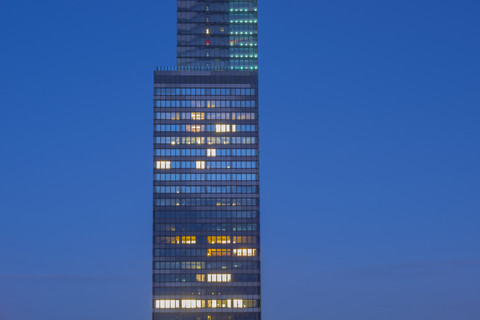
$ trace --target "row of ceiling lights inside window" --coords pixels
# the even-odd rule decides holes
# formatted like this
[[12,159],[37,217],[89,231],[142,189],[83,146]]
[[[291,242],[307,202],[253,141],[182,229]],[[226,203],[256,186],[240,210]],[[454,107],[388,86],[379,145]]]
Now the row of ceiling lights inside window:
[[230,8],[229,12],[248,12],[250,11],[257,12],[257,8],[250,9],[246,8]]
[[[255,31],[233,31],[228,33],[230,34],[228,35],[255,35],[259,32]],[[213,35],[222,37],[226,37],[227,35],[222,33],[216,34],[212,34],[210,28],[206,28],[205,30],[205,34],[208,35]],[[185,34],[189,35],[192,33],[187,33]]]
[[[253,8],[229,8],[228,12],[257,12],[258,10],[259,9],[255,7]],[[206,6],[205,9],[206,12],[211,12],[211,13],[216,12],[223,13],[221,12],[226,12],[225,9],[218,8],[211,11],[209,6]],[[196,10],[179,10],[179,12],[203,12],[203,10],[197,8]]]
[[258,58],[258,54],[253,54],[255,55],[230,55],[230,58]]
[[258,66],[242,67],[244,66],[240,67],[236,66],[231,66],[230,69],[233,70],[258,70]]
[[229,23],[231,24],[235,24],[252,23],[256,23],[259,21],[256,19],[250,19],[248,20],[230,20]]

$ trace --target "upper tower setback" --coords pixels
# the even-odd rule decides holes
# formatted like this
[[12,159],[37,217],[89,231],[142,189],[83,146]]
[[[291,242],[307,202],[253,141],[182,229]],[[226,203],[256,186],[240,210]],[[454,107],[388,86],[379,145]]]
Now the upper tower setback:
[[198,67],[208,69],[235,70],[258,70],[258,64],[257,0],[246,0],[242,1],[230,0],[177,0],[177,64],[181,67]]

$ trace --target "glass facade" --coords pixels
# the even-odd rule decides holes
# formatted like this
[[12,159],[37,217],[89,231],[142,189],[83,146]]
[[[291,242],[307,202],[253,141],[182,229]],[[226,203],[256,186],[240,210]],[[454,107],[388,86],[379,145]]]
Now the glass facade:
[[260,246],[259,199],[258,101],[258,77],[256,71],[155,71],[154,76],[154,201],[153,278],[153,320],[260,320]]
[[178,10],[177,67],[154,71],[153,230],[153,320],[261,320],[259,148],[257,13],[257,1],[209,0],[177,0]]
[[219,68],[227,70],[258,70],[257,0],[238,1],[230,0],[214,1],[177,0],[177,47],[178,65],[185,67]]

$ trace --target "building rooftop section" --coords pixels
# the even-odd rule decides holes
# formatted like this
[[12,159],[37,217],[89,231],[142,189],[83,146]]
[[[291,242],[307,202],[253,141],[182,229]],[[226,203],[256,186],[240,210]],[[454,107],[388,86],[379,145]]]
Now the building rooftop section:
[[245,0],[241,1],[223,0],[210,1],[200,0],[177,0],[177,65],[184,66],[217,67],[240,71],[245,70],[258,70],[258,33],[257,0]]

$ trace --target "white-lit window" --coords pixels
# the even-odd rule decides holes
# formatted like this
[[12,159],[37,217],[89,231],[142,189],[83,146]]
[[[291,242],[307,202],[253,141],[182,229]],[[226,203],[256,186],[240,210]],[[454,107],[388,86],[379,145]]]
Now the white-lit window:
[[215,127],[215,131],[219,133],[228,132],[236,132],[236,125],[222,124],[216,124]]
[[182,300],[182,308],[189,309],[201,308],[204,307],[205,302],[204,301],[206,300]]
[[256,256],[256,249],[233,249],[233,254],[234,256],[247,257]]
[[216,149],[207,149],[207,157],[216,157]]
[[210,33],[210,29],[208,28],[206,28],[205,32],[208,36]]
[[156,300],[155,307],[158,309],[172,309],[179,308],[180,302],[179,304],[179,300]]
[[196,169],[205,169],[205,161],[196,161]]
[[234,299],[233,302],[233,308],[243,308],[243,300],[241,299]]
[[156,168],[159,169],[171,169],[171,162],[169,161],[157,161],[156,164]]
[[207,277],[207,282],[231,282],[231,274],[208,274]]

